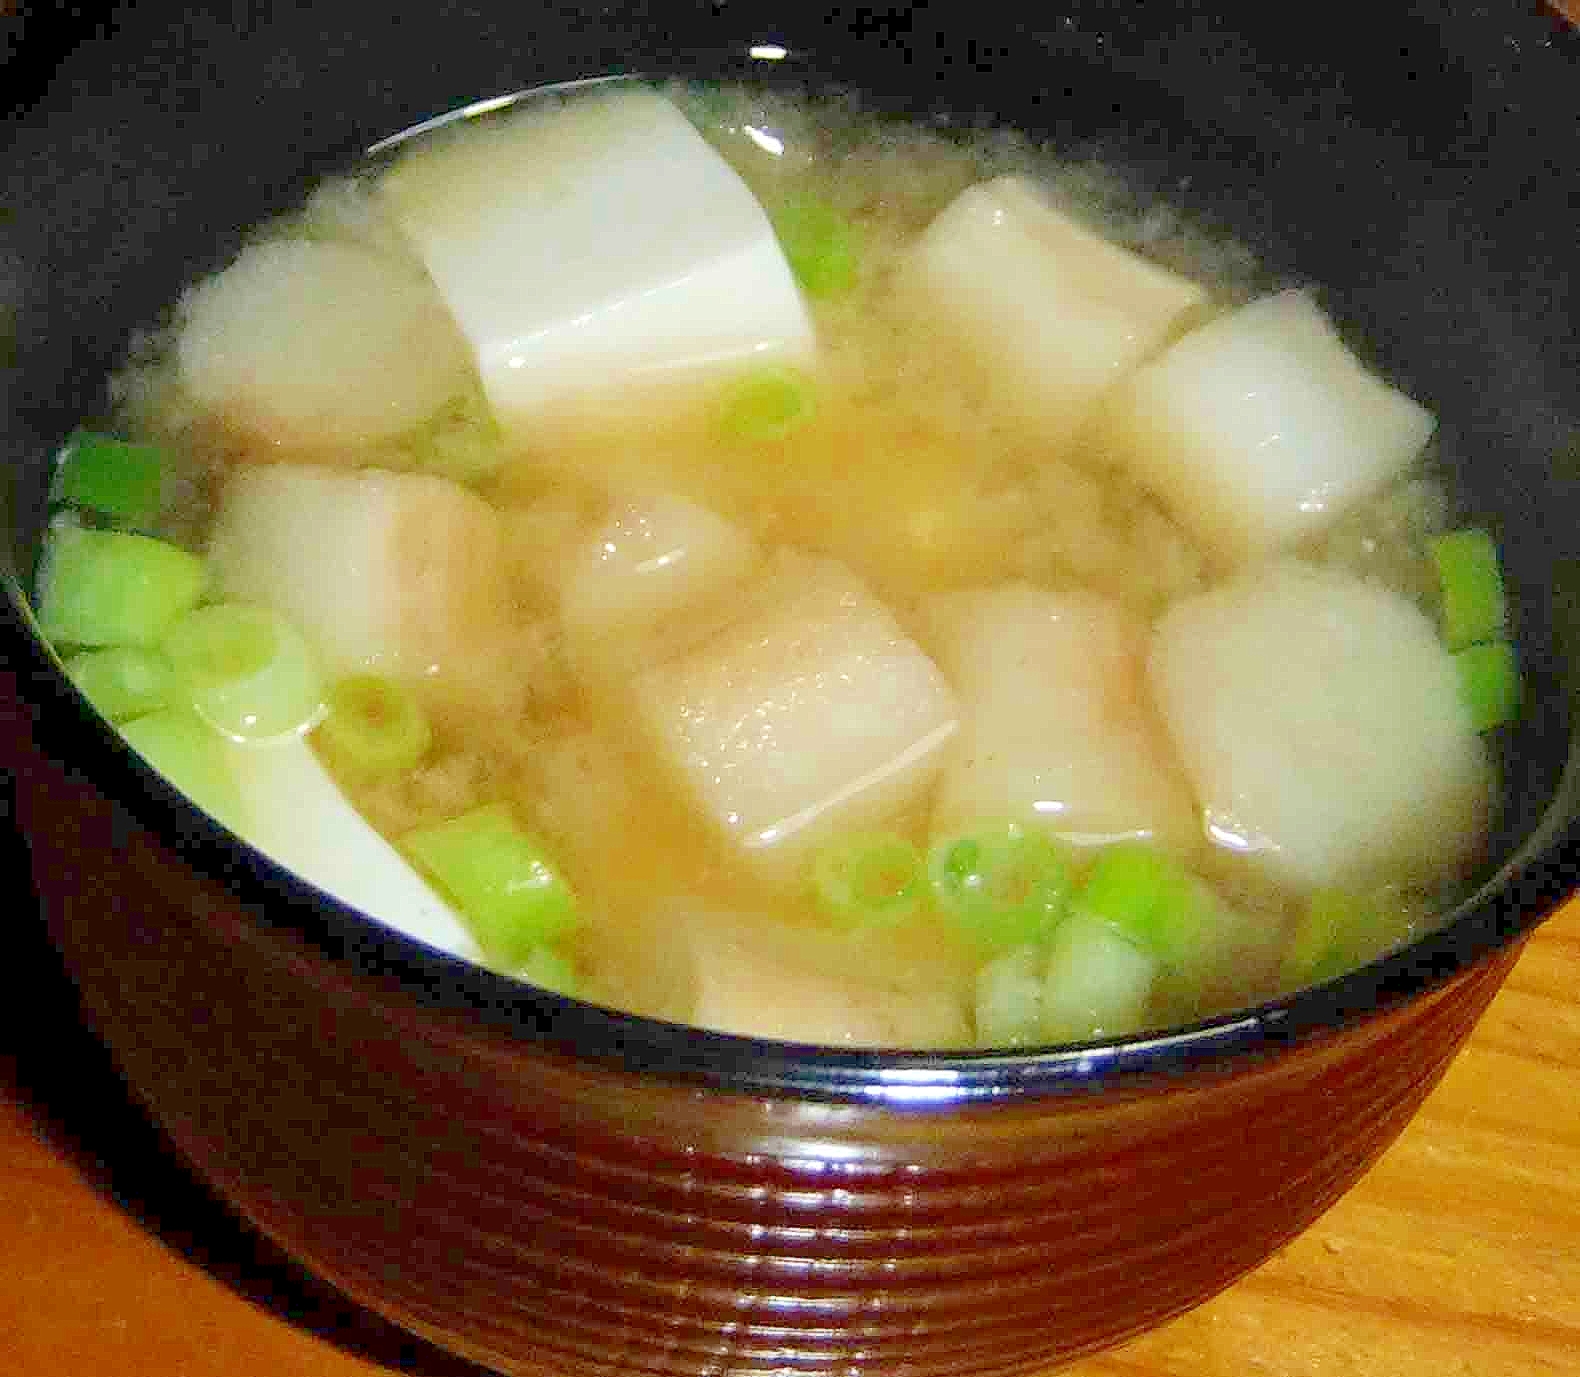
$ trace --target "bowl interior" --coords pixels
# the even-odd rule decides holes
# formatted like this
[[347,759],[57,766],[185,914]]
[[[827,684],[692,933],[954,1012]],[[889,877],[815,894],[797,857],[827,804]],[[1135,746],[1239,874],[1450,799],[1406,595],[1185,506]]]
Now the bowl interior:
[[[952,123],[1003,121],[1112,159],[1255,249],[1274,275],[1320,283],[1326,307],[1372,363],[1439,414],[1444,457],[1461,479],[1464,506],[1502,539],[1528,703],[1505,745],[1506,796],[1496,872],[1442,933],[1343,982],[1184,1034],[1107,1049],[1104,1070],[1140,1069],[1293,1035],[1442,977],[1536,921],[1570,888],[1580,804],[1570,767],[1580,663],[1580,303],[1572,209],[1580,200],[1573,35],[1534,15],[1410,7],[1377,15],[1363,43],[1315,25],[1292,54],[1278,15],[1265,6],[1224,5],[1212,21],[1150,7],[1074,4],[1025,26],[1016,6],[981,3],[860,12],[758,6],[616,5],[570,25],[552,7],[393,6],[370,26],[357,6],[283,7],[239,28],[169,5],[138,6],[69,54],[42,102],[10,121],[0,291],[15,320],[15,365],[0,372],[5,423],[4,560],[13,601],[38,549],[49,453],[61,434],[104,407],[103,380],[135,327],[152,323],[183,280],[227,258],[246,226],[298,199],[307,182],[394,132],[482,97],[569,78],[627,71],[855,88],[877,108]],[[338,952],[375,952],[384,969],[425,965],[420,986],[585,1049],[680,1071],[845,1094],[873,1082],[879,1058],[764,1048],[675,1030],[524,997],[514,985],[449,964],[444,982],[409,944],[370,938],[366,923],[257,862],[238,883],[264,882],[272,906]],[[138,818],[171,834],[180,806],[151,799],[147,781],[83,715],[13,605],[7,635],[55,750],[98,772]],[[1040,1058],[958,1057],[947,1069],[950,1085],[1063,1084],[1091,1055],[1057,1053]],[[747,55],[766,40],[789,50],[775,62]]]

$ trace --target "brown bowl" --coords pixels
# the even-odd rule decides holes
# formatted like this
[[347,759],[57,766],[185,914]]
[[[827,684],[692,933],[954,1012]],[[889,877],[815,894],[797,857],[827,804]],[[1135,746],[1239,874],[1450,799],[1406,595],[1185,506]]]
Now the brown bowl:
[[[245,1216],[349,1295],[441,1345],[510,1373],[1022,1372],[1114,1342],[1207,1298],[1304,1228],[1375,1160],[1429,1092],[1514,962],[1522,938],[1572,887],[1580,843],[1572,741],[1580,529],[1574,205],[1580,185],[1572,43],[1548,24],[1520,16],[1377,14],[1365,53],[1348,36],[1307,35],[1295,66],[1261,6],[1225,9],[1214,23],[1094,3],[1027,31],[996,4],[794,15],[680,5],[611,7],[571,24],[547,7],[291,10],[233,29],[154,4],[71,55],[44,101],[14,121],[1,264],[19,340],[5,383],[9,589],[6,653],[32,733],[7,760],[46,918],[97,1030],[176,1145]],[[1370,342],[1376,362],[1436,408],[1471,502],[1503,532],[1526,672],[1526,713],[1507,739],[1503,861],[1437,935],[1351,976],[1273,1004],[1157,1037],[999,1055],[858,1054],[752,1041],[654,1023],[527,989],[415,946],[293,879],[194,812],[137,763],[75,695],[34,633],[18,588],[38,542],[46,455],[78,416],[91,412],[114,352],[190,271],[225,254],[212,226],[256,220],[316,172],[390,132],[479,95],[617,69],[740,75],[748,43],[773,37],[791,50],[772,78],[855,85],[881,106],[959,119],[992,116],[1118,151],[1285,268],[1329,285],[1329,308]]]
[[[749,1083],[723,1047],[716,1075],[617,1065],[516,1031],[412,995],[397,972],[383,979],[241,909],[224,886],[196,883],[177,857],[140,832],[118,838],[116,814],[86,785],[40,795],[35,778],[25,819],[40,874],[55,876],[54,931],[121,1067],[198,1169],[282,1246],[361,1302],[442,1345],[508,1372],[852,1371],[979,1374],[1028,1370],[1117,1341],[1211,1296],[1301,1230],[1356,1180],[1410,1119],[1514,962],[1510,946],[1417,998],[1290,1046],[1214,1055],[1199,1037],[1137,1049],[1163,1063],[1153,1073],[1101,1072],[1111,1049],[1064,1054],[1071,1092],[1017,1093],[1016,1078],[1049,1070],[997,1058],[997,1092],[968,1100],[970,1066],[874,1057],[865,1097]],[[102,853],[116,859],[114,873],[81,874],[81,856]],[[716,1036],[693,1034],[699,1063]],[[73,895],[62,900],[60,878],[77,871]]]

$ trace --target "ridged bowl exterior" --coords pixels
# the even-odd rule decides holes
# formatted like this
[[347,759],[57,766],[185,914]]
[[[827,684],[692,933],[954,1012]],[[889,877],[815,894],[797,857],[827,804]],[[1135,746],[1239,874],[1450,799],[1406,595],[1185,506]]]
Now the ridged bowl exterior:
[[912,1108],[741,1093],[582,1060],[419,1005],[403,992],[350,974],[287,930],[263,924],[42,759],[22,775],[19,802],[54,926],[94,1022],[175,1142],[240,1210],[309,1267],[400,1324],[502,1371],[539,1377],[746,1372],[857,1372],[925,1377],[1026,1372],[1119,1340],[1201,1301],[1268,1256],[1338,1197],[1401,1130],[1472,1027],[1517,954],[1510,947],[1415,1001],[1258,1058],[1117,1087],[967,1106],[921,1103]]

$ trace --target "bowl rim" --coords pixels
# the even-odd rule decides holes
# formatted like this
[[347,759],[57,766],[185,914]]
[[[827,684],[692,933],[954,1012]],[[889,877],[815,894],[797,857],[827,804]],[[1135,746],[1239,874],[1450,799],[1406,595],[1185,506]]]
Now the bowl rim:
[[[528,985],[430,948],[343,903],[275,863],[196,808],[132,753],[72,686],[39,632],[21,585],[8,569],[1,646],[20,698],[34,709],[47,756],[92,780],[97,791],[208,879],[230,890],[241,909],[260,925],[294,934],[332,964],[395,986],[421,1006],[478,1019],[511,1038],[626,1069],[738,1093],[864,1103],[902,1110],[946,1110],[972,1104],[1121,1089],[1198,1073],[1215,1073],[1353,1028],[1427,994],[1522,939],[1580,885],[1580,756],[1573,737],[1562,777],[1534,833],[1433,931],[1355,971],[1257,1005],[1166,1029],[1075,1044],[996,1051],[853,1050],[750,1038],[628,1014]],[[472,102],[389,135],[365,150],[374,155],[427,128],[520,98],[520,91]],[[1541,21],[1524,16],[1534,37]],[[1553,49],[1555,67],[1569,55]]]

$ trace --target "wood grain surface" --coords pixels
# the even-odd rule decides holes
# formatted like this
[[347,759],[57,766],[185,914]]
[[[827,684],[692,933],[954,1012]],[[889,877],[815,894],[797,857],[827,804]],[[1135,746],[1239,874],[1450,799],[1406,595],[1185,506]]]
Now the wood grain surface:
[[[1152,1335],[1066,1370],[1073,1377],[1508,1377],[1580,1373],[1580,902],[1572,903],[1539,931],[1472,1041],[1410,1129],[1358,1188],[1288,1249],[1222,1296]],[[5,1377],[369,1377],[398,1371],[424,1377],[472,1377],[480,1371],[406,1337],[317,1284],[235,1221],[186,1174],[127,1100],[106,1059],[77,1023],[70,989],[33,924],[21,924],[0,1040],[0,1373]]]

